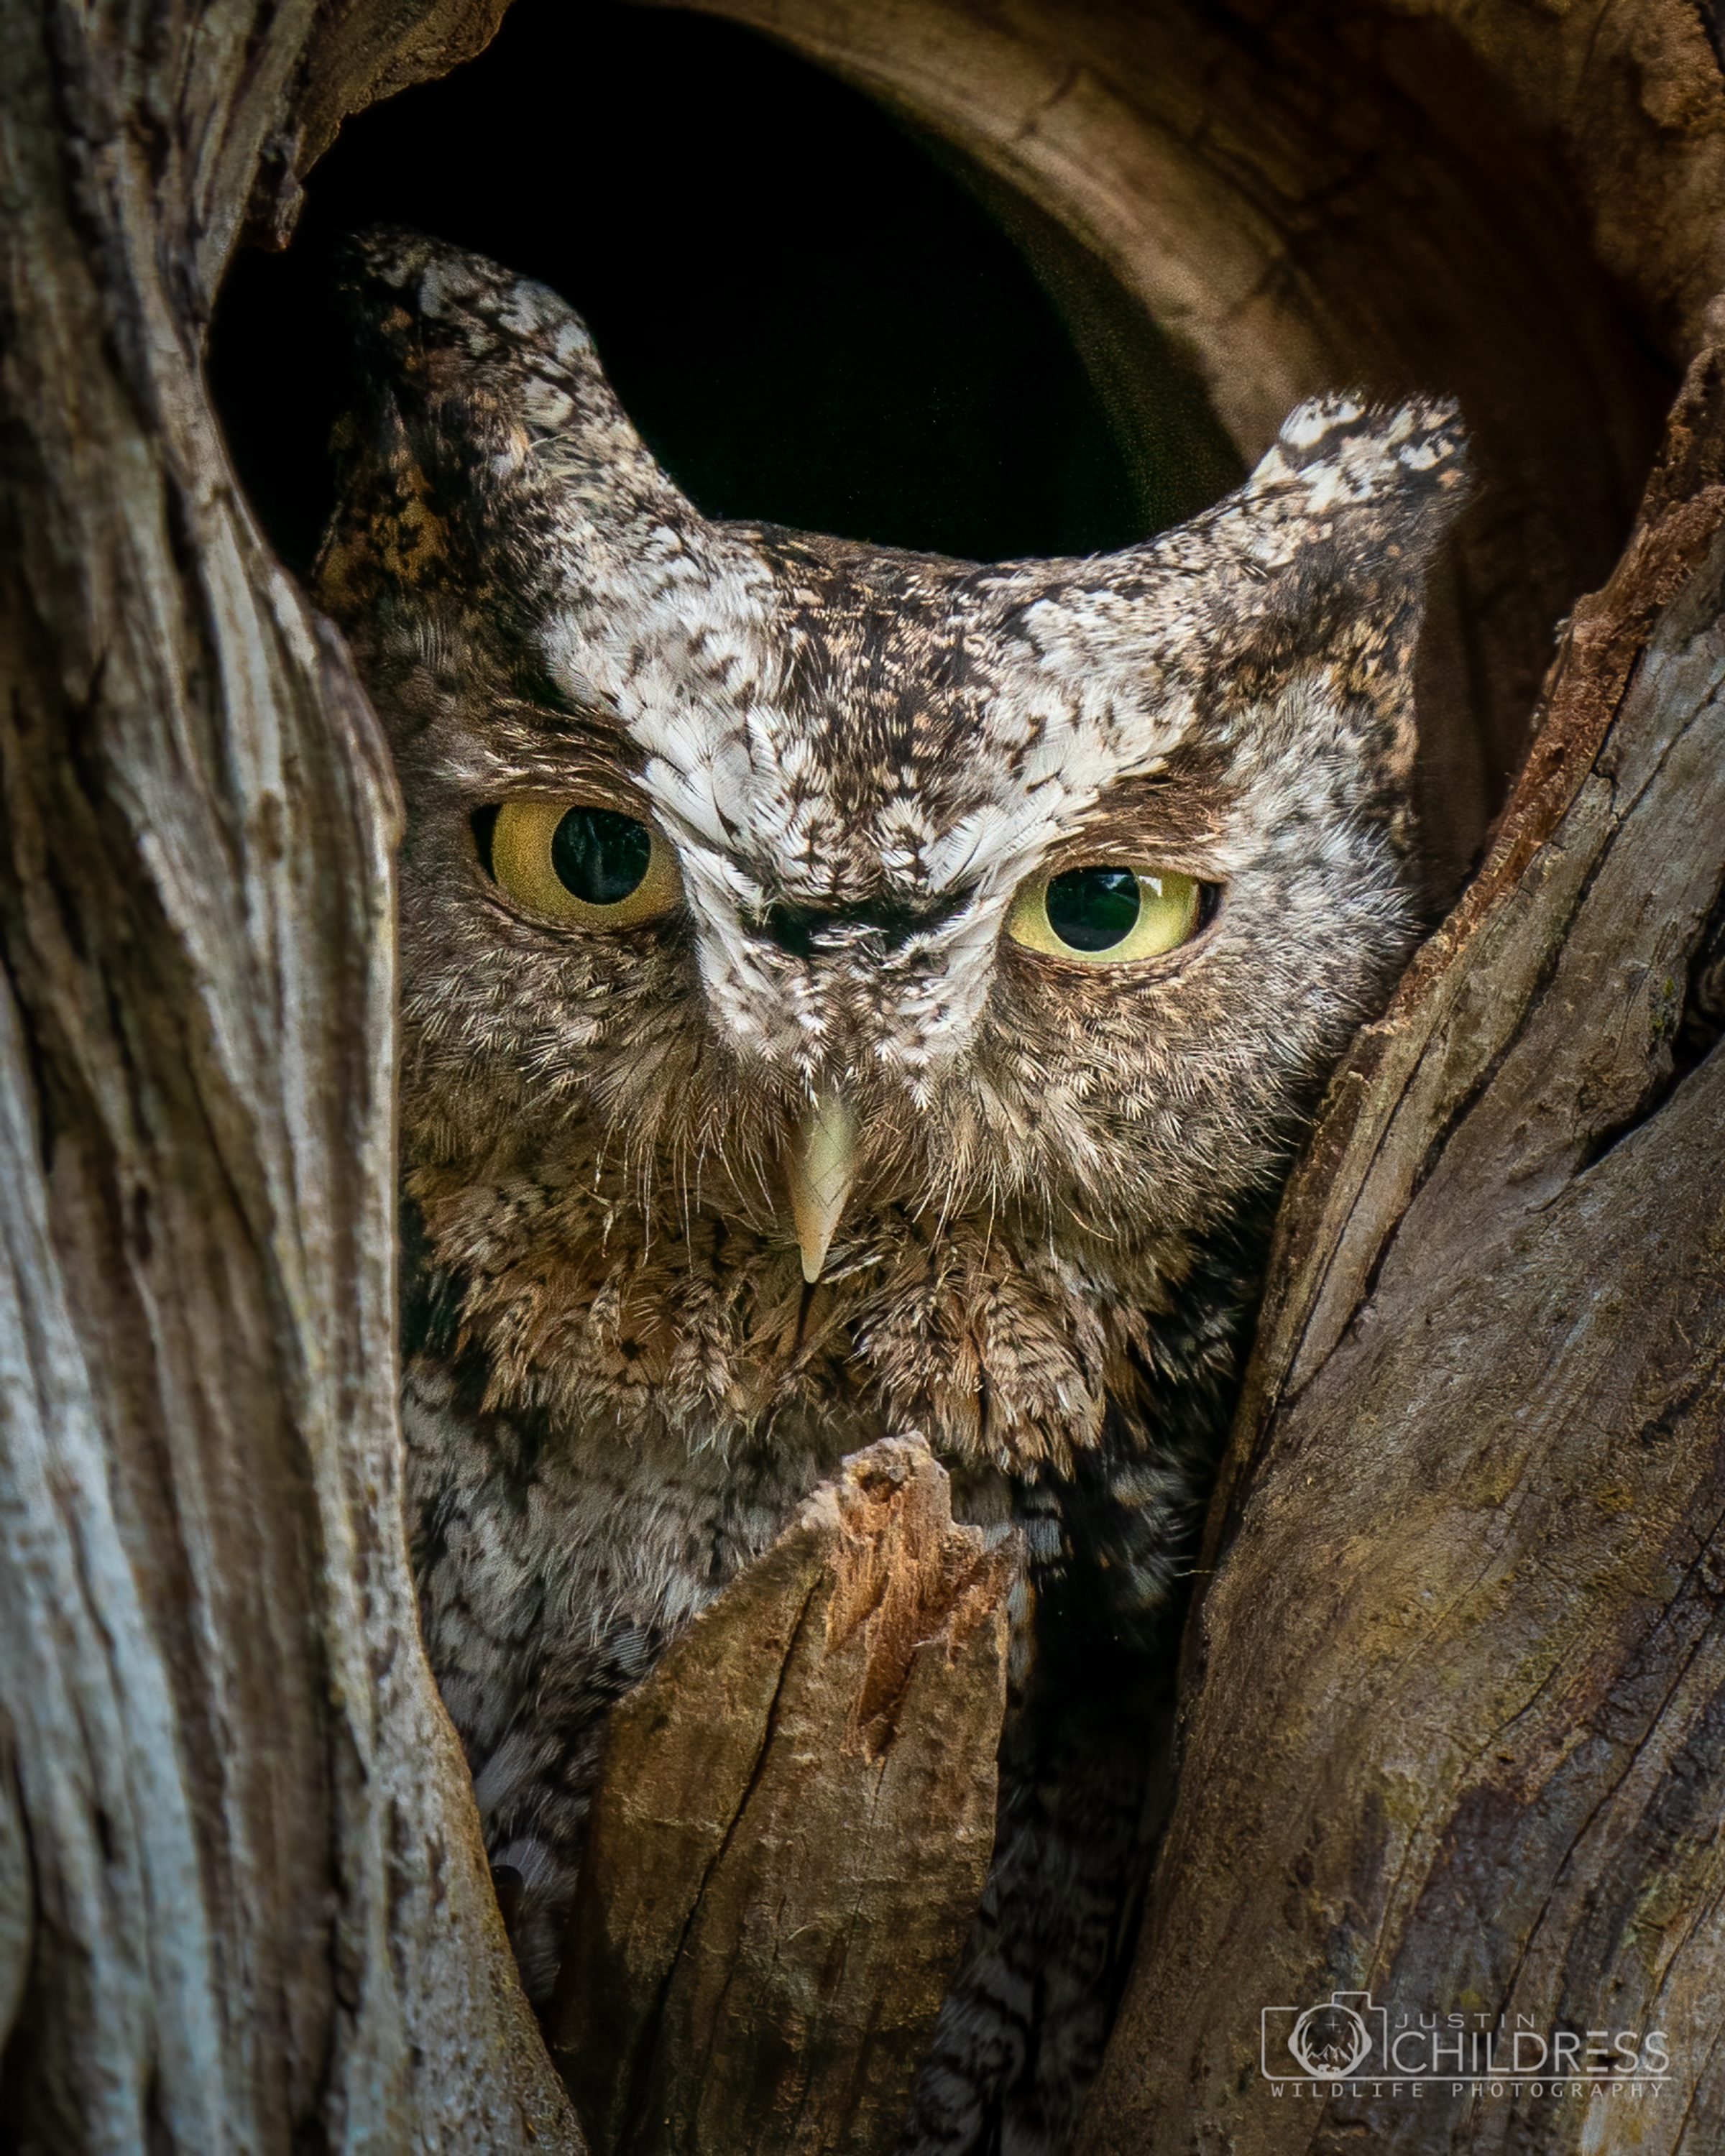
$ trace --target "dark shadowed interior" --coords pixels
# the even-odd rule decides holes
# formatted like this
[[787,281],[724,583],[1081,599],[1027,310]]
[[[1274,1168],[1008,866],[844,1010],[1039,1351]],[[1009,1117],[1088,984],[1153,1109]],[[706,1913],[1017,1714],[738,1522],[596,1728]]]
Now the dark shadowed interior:
[[405,223],[484,252],[553,285],[584,313],[625,406],[664,463],[702,509],[973,558],[1088,552],[1120,545],[1189,514],[1233,484],[1240,465],[1197,382],[1142,316],[1126,331],[1137,415],[1117,429],[1108,410],[1122,372],[1118,323],[1093,381],[1081,355],[1099,273],[1071,244],[1020,207],[1009,239],[951,155],[907,132],[868,99],[748,31],[703,18],[565,0],[516,0],[495,42],[475,63],[354,118],[308,179],[305,209],[286,254],[243,253],[227,280],[211,338],[212,381],[241,478],[283,557],[304,570],[329,507],[328,434],[345,396],[342,341],[330,305],[330,248],[341,234],[374,222]]

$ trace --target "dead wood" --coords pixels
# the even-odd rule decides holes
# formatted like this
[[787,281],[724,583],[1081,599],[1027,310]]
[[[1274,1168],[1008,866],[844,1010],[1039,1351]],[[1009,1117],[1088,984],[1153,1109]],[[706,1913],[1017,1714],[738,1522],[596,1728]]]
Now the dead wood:
[[[1204,1563],[1214,1573],[1191,1630],[1181,1780],[1130,1994],[1082,2145],[1093,2153],[1375,2146],[1409,2151],[1590,2148],[1713,2149],[1725,2131],[1725,1010],[1716,976],[1725,918],[1725,406],[1717,355],[1697,361],[1637,532],[1611,584],[1577,613],[1532,762],[1481,878],[1344,1071],[1284,1214],[1280,1256]],[[1669,2079],[1633,2099],[1419,2073],[1420,2018],[1457,2012],[1506,2053],[1515,2030],[1589,2032],[1627,2085],[1618,2035],[1669,2053]],[[1414,2027],[1403,2050],[1317,2103],[1286,2101],[1301,2069],[1272,2029],[1267,2078],[1260,2062],[1260,2010],[1312,2004],[1361,1991]],[[1634,2125],[1610,2126],[1599,2107],[1635,2101]]]
[[217,275],[259,186],[300,141],[311,87],[325,118],[454,54],[456,6],[4,3],[0,17],[0,2143],[24,2153],[577,2149],[579,2137],[520,1992],[489,1885],[465,1767],[424,1663],[402,1532],[393,1326],[392,773],[344,652],[271,558],[234,486],[201,376],[199,344]]
[[985,1878],[994,1828],[995,1758],[1004,1704],[1007,1604],[1018,1556],[951,1521],[947,1476],[919,1438],[874,1445],[811,1498],[787,1533],[708,1609],[613,1719],[552,2040],[595,2148],[607,2156],[872,2155],[891,2149]]

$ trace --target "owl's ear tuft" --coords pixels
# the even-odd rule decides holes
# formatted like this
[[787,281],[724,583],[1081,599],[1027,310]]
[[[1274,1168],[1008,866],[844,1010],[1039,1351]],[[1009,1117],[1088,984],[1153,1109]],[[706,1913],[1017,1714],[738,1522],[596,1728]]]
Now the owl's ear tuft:
[[624,544],[643,525],[694,517],[695,512],[655,464],[611,392],[585,324],[555,292],[480,257],[414,233],[382,228],[350,240],[339,259],[338,291],[355,342],[361,401],[336,435],[341,499],[318,566],[319,593],[339,619],[350,619],[392,586],[418,598],[458,587],[514,602],[530,598],[571,545],[597,531]]
[[1454,403],[1421,397],[1389,407],[1351,396],[1328,396],[1298,406],[1240,493],[1214,511],[1213,577],[1224,627],[1219,647],[1233,685],[1267,716],[1281,710],[1291,684],[1322,679],[1322,707],[1353,745],[1363,808],[1374,803],[1395,818],[1404,814],[1416,751],[1414,668],[1428,576],[1442,540],[1470,495],[1466,434]]
[[1255,518],[1269,525],[1296,526],[1331,547],[1337,570],[1363,570],[1373,583],[1384,578],[1417,580],[1470,493],[1466,432],[1453,400],[1416,396],[1398,404],[1374,403],[1359,396],[1333,394],[1307,401],[1287,416],[1274,444],[1253,472],[1237,500]]

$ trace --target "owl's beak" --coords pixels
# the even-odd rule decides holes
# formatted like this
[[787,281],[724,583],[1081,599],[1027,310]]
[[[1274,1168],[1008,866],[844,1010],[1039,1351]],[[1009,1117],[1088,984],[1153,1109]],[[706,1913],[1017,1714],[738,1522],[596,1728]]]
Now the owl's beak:
[[800,1247],[804,1279],[812,1285],[820,1279],[829,1250],[848,1199],[855,1177],[856,1120],[850,1101],[837,1087],[824,1086],[804,1114],[792,1138],[789,1152],[788,1177],[793,1216]]

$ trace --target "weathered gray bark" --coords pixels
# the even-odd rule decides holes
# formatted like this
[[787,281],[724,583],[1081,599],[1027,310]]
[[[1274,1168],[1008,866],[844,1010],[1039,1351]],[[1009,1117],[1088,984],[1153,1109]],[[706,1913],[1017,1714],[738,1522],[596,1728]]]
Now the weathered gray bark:
[[613,1719],[552,2042],[601,2156],[726,2156],[755,2148],[814,2156],[885,2156],[898,2139],[913,2080],[980,1898],[993,1840],[997,1751],[1005,1698],[1008,1600],[1018,1556],[952,1522],[946,1476],[921,1440],[887,1439],[853,1457],[766,1555],[706,1613]]
[[[1325,2148],[1713,2151],[1725,2143],[1725,367],[1711,353],[1697,365],[1636,534],[1609,588],[1577,612],[1535,755],[1483,875],[1343,1073],[1283,1219],[1281,1256],[1205,1561],[1214,1573],[1192,1629],[1182,1779],[1128,2000],[1081,2145],[1096,2153]],[[1536,2066],[1558,2030],[1669,2051],[1665,2086],[1622,2097],[1421,2075],[1420,2017],[1455,2012]],[[1414,2025],[1397,2073],[1378,2055],[1324,2105],[1289,2096],[1301,2068],[1274,2027],[1260,2062],[1260,2010],[1312,2004],[1361,1991]]]
[[391,774],[342,650],[268,556],[234,490],[199,373],[200,326],[261,159],[280,161],[305,100],[328,113],[489,32],[485,8],[435,4],[378,10],[9,2],[0,11],[4,492],[0,495],[0,765],[6,848],[0,891],[0,1876],[1,2141],[25,2151],[575,2150],[579,2138],[524,2006],[495,1917],[461,1763],[420,1655],[401,1531],[393,1340]]

